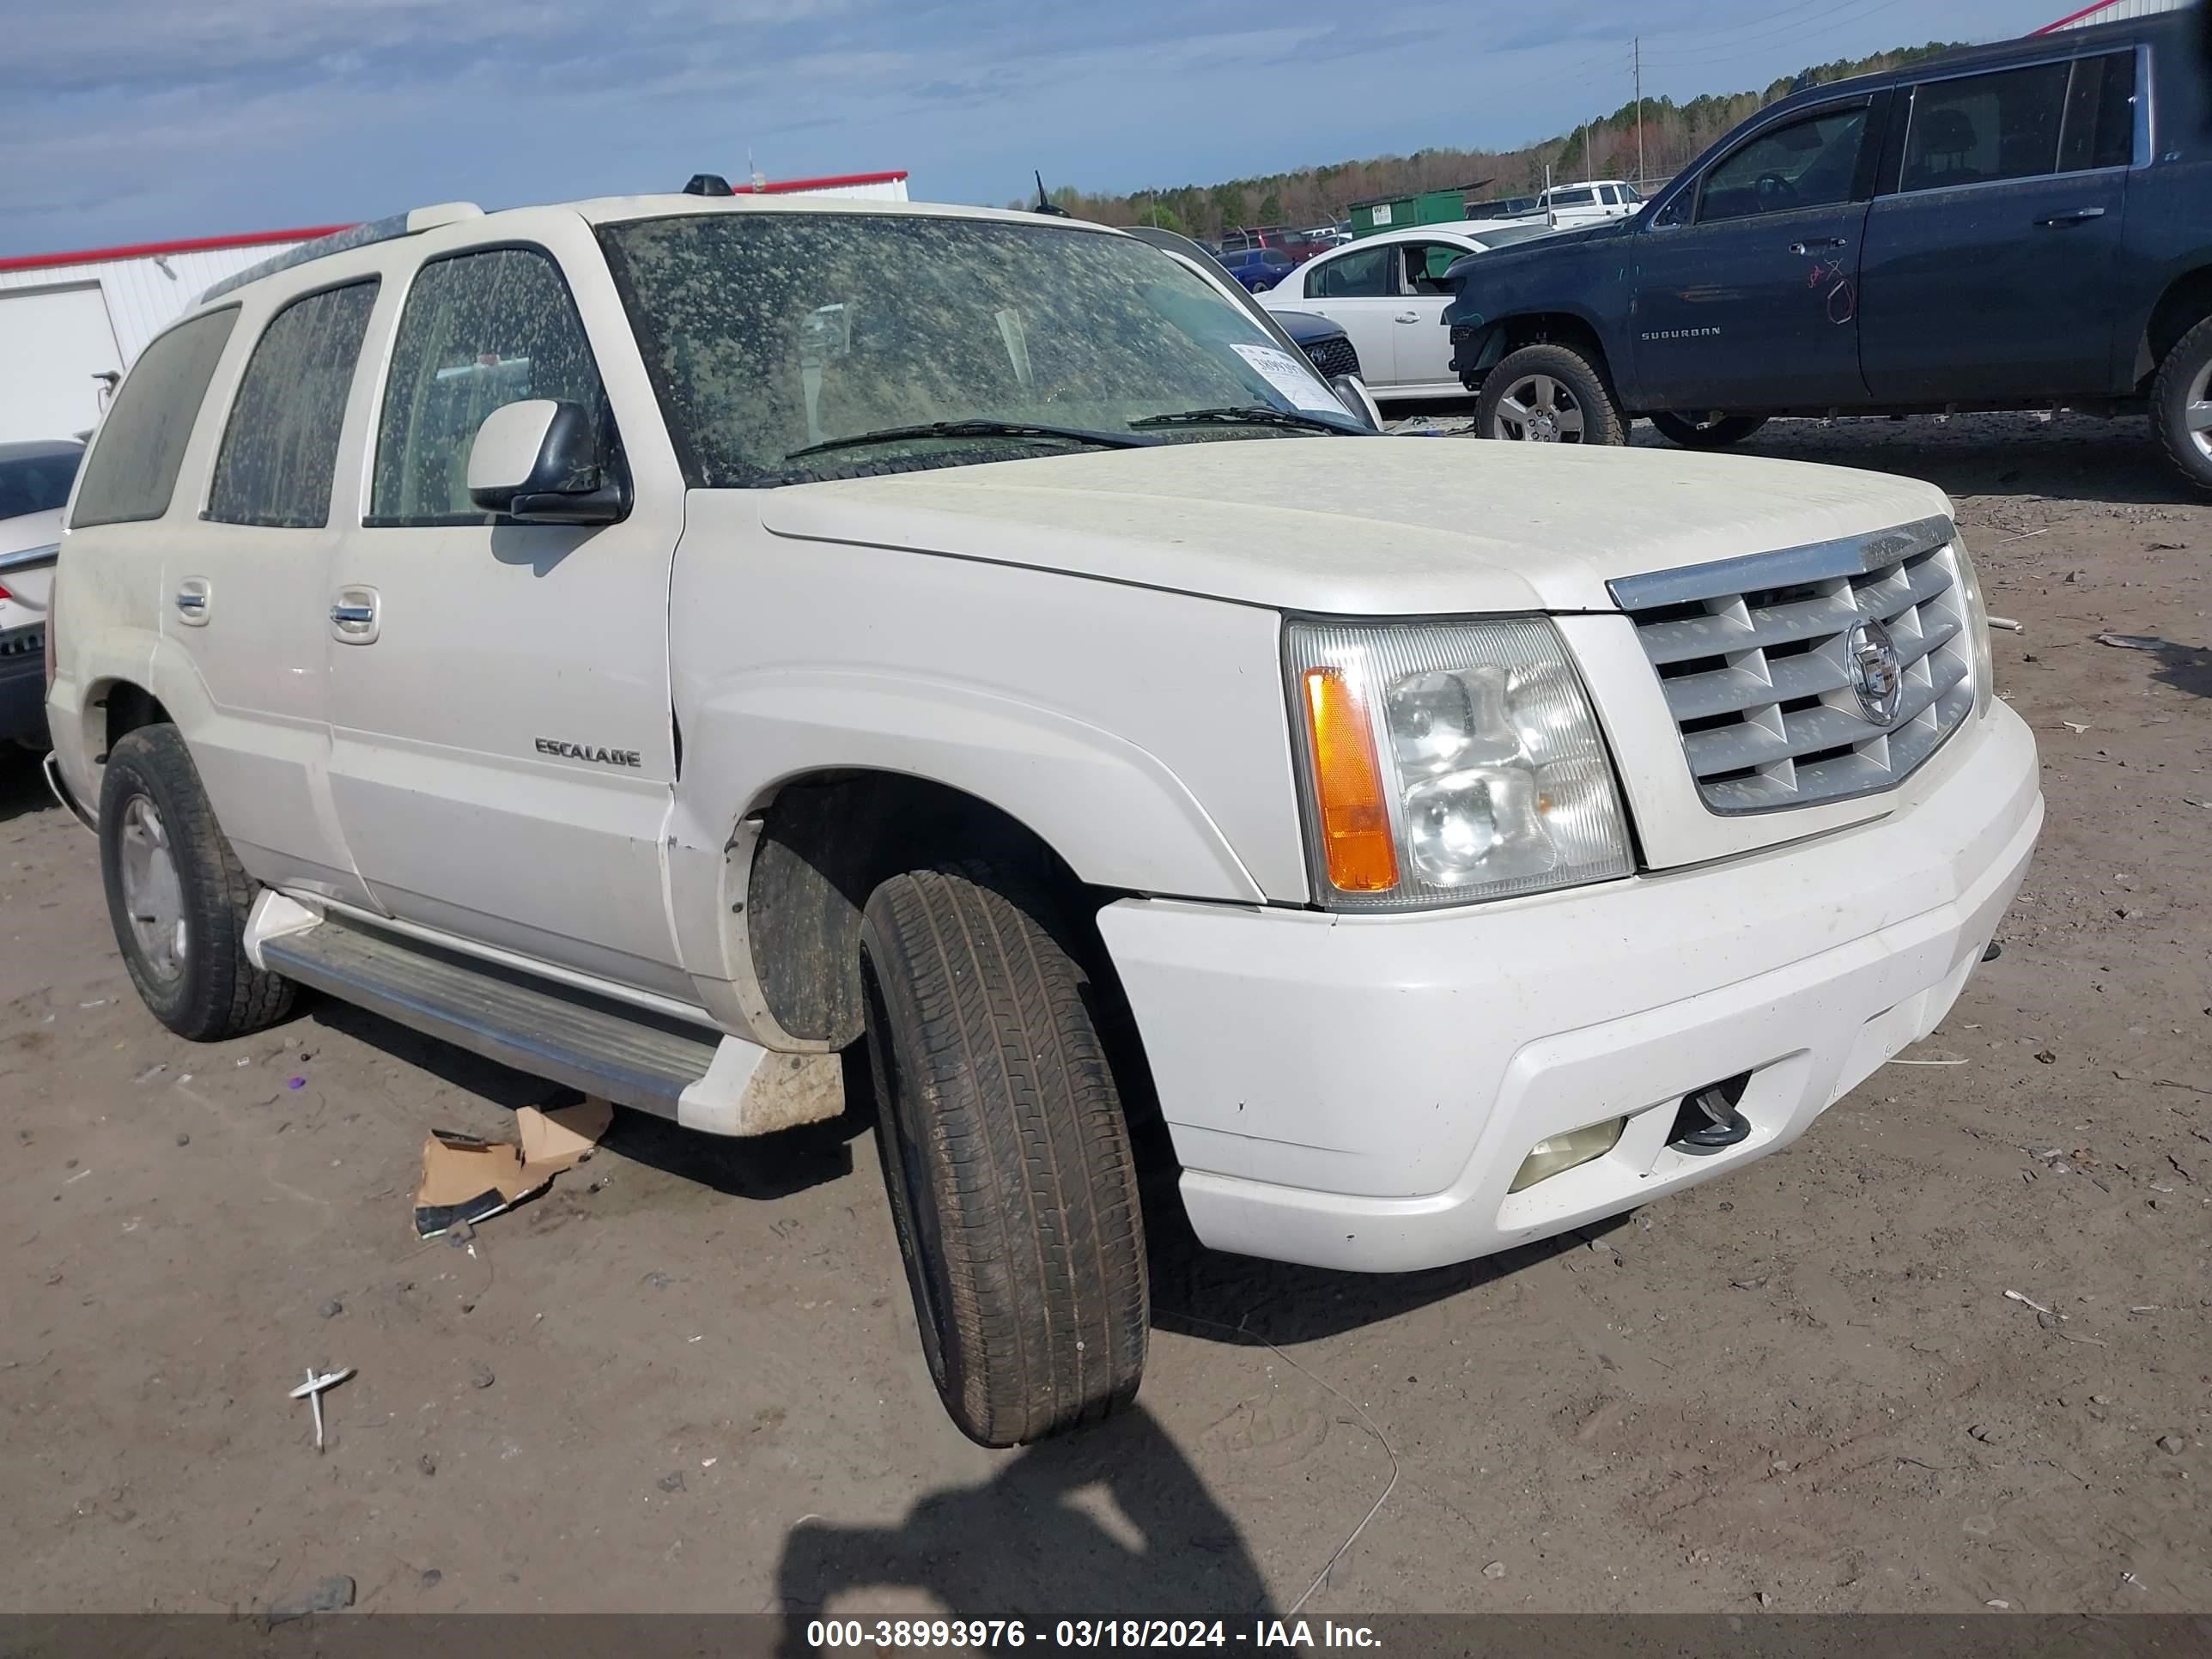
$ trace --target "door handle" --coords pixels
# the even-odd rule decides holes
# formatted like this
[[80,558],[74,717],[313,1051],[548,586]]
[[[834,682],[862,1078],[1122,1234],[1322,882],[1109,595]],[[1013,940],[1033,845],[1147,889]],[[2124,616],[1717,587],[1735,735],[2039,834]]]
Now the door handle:
[[1790,244],[1787,251],[1794,255],[1803,256],[1816,251],[1846,247],[1850,240],[1841,235],[1825,239],[1809,239]]
[[349,586],[341,589],[331,606],[329,614],[334,636],[347,643],[362,644],[374,641],[379,633],[381,602],[376,589],[364,586]]
[[2039,219],[2035,222],[2038,228],[2056,228],[2092,221],[2105,216],[2106,209],[2100,206],[2092,206],[2065,211]]
[[1412,324],[1419,321],[1419,316],[1417,313],[1410,311],[1403,311],[1395,313],[1394,321],[1400,324]]
[[181,580],[173,598],[173,604],[181,621],[189,625],[200,626],[206,623],[211,597],[211,586],[206,580],[194,577]]

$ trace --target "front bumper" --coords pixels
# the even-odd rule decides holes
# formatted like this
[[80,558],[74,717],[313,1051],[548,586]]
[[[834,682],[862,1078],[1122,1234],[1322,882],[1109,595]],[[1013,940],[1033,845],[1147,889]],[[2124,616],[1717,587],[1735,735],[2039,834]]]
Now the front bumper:
[[[1403,1271],[1478,1257],[1632,1207],[1786,1146],[1834,1101],[1944,1018],[2024,877],[2043,813],[2033,736],[2002,702],[1948,742],[1875,822],[1756,854],[1547,896],[1407,915],[1359,917],[1182,902],[1122,900],[1103,910],[1099,925],[1133,1006],[1180,1164],[1183,1199],[1197,1236],[1212,1248],[1352,1271]],[[1747,1139],[1713,1156],[1688,1158],[1665,1145],[1685,1095],[1746,1072]],[[1515,1194],[1506,1190],[1533,1144],[1541,1138],[1626,1115],[1629,1124],[1612,1152]]]

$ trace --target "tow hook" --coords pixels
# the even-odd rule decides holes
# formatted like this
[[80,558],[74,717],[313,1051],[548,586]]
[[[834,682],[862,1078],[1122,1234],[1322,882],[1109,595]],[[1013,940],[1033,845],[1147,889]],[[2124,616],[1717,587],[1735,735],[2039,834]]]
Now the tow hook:
[[1752,1125],[1735,1107],[1748,1084],[1750,1073],[1746,1073],[1696,1091],[1683,1098],[1668,1146],[1688,1156],[1711,1156],[1743,1141],[1750,1135]]

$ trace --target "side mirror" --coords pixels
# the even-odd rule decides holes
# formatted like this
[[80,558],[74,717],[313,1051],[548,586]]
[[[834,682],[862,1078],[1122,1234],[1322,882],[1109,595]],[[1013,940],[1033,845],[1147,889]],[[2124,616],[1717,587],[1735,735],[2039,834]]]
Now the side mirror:
[[629,505],[629,483],[602,456],[596,419],[583,405],[574,402],[530,398],[495,409],[479,427],[470,452],[466,479],[472,504],[479,509],[527,523],[591,525],[612,523],[626,516]]
[[1333,377],[1328,381],[1331,390],[1351,414],[1371,429],[1379,433],[1382,428],[1382,416],[1378,407],[1359,376],[1346,374]]

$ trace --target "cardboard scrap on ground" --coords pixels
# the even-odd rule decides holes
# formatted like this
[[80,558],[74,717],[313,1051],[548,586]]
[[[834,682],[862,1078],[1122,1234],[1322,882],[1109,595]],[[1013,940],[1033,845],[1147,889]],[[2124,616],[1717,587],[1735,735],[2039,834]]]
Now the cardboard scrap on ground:
[[436,1237],[460,1222],[476,1223],[495,1216],[547,1187],[554,1176],[586,1158],[611,1123],[611,1106],[604,1100],[588,1099],[580,1104],[544,1112],[526,1106],[516,1113],[520,1142],[489,1141],[459,1132],[433,1129],[423,1147],[422,1177],[414,1207],[414,1224],[420,1237]]

